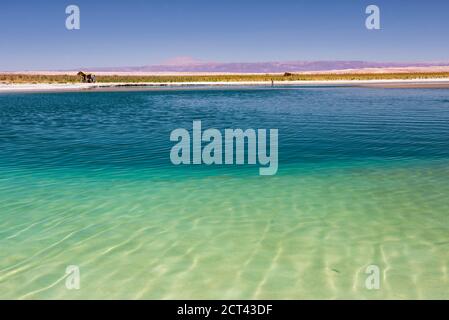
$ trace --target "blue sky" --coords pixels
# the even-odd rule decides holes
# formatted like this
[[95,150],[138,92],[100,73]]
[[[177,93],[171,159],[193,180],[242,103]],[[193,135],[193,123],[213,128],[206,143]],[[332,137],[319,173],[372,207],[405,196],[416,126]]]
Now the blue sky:
[[[225,0],[147,0],[107,1],[99,0],[43,1],[1,0],[0,5],[0,70],[26,70],[63,69],[83,67],[133,66],[157,64],[178,56],[187,56],[202,60],[222,62],[251,62],[289,60],[359,60],[382,61],[449,61],[449,0],[374,0],[370,1],[344,0]],[[370,4],[377,4],[381,10],[381,30],[373,31],[365,29],[365,7]],[[81,30],[68,31],[65,27],[66,5],[77,4],[81,11]]]

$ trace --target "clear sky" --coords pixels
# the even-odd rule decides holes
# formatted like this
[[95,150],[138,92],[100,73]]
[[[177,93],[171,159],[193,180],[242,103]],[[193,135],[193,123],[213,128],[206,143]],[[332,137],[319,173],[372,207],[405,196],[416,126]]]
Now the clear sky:
[[[251,62],[287,60],[359,60],[382,61],[449,61],[449,0],[443,0],[270,0],[130,0],[124,1],[106,0],[28,0],[0,0],[0,70],[36,70],[87,67],[134,66],[157,64],[178,56],[186,56],[201,60],[223,62]],[[381,30],[375,31],[365,29],[365,10],[368,4],[377,4],[381,11]],[[81,13],[81,29],[69,31],[65,27],[66,14],[65,7],[71,4],[79,5]]]

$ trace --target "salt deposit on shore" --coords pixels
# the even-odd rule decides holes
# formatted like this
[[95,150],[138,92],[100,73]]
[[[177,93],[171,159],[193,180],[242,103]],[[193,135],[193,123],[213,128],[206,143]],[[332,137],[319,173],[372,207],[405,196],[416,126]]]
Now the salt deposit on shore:
[[[271,81],[244,81],[240,82],[188,82],[166,83],[157,83],[153,82],[149,83],[77,83],[55,84],[37,83],[39,84],[0,84],[0,92],[47,92],[97,90],[117,91],[129,89],[139,89],[165,87],[169,87],[173,88],[180,87],[208,86],[212,87],[217,86],[272,86]],[[312,85],[323,86],[333,86],[337,85],[346,86],[361,86],[384,87],[402,87],[425,88],[438,87],[449,88],[449,78],[443,78],[441,79],[428,79],[400,80],[396,79],[392,80],[350,80],[314,81],[281,81],[273,83],[276,86],[293,85],[302,86],[300,85],[308,86]]]

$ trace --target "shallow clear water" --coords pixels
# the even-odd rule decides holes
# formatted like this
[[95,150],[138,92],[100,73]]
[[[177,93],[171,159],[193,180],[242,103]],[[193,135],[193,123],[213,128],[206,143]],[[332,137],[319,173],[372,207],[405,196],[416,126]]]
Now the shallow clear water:
[[[298,298],[449,298],[449,89],[287,88],[269,89],[204,89],[168,91],[0,94],[0,298],[165,298],[293,299]],[[170,161],[170,131],[176,128],[191,128],[193,120],[202,120],[203,128],[279,128],[279,170],[276,176],[258,176],[258,166],[173,166]],[[65,268],[70,265],[80,266],[81,290],[67,290]],[[380,290],[368,290],[365,285],[368,265],[377,265],[380,270]]]

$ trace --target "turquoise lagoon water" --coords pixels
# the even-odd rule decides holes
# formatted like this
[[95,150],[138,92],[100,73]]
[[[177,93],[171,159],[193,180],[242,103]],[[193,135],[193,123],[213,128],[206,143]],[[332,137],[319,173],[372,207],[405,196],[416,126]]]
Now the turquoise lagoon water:
[[[13,94],[0,94],[0,298],[45,299],[117,298],[182,299],[207,298],[213,299],[382,298],[449,298],[449,90],[438,89],[286,88],[257,88],[162,90],[131,92],[104,92]],[[276,176],[258,176],[258,166],[173,166],[169,159],[169,132],[178,127],[191,128],[193,120],[201,120],[204,128],[279,128],[279,170]],[[65,268],[70,265],[80,266],[81,290],[67,290]],[[365,285],[368,265],[377,265],[380,271],[380,290],[368,290]]]

